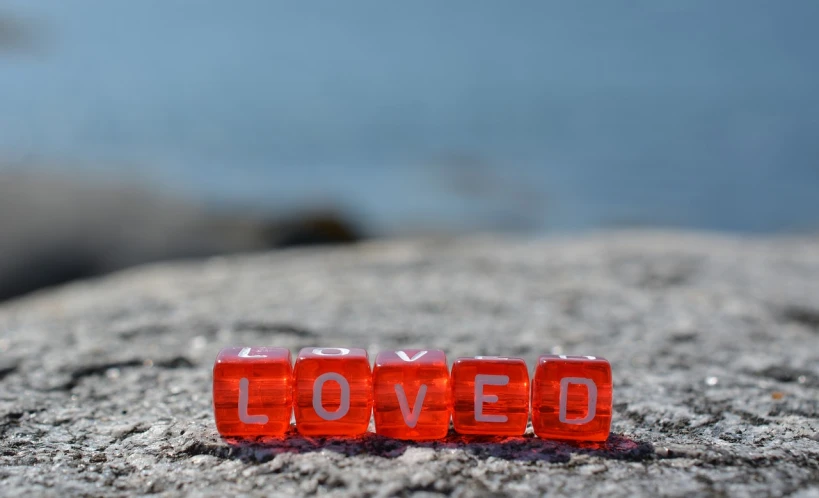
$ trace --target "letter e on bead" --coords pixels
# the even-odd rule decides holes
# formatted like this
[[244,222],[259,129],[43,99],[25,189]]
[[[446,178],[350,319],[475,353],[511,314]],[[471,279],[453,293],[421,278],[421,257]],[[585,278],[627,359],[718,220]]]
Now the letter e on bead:
[[484,403],[494,403],[498,401],[498,396],[494,395],[484,395],[484,385],[504,386],[509,383],[509,377],[505,375],[492,375],[478,374],[475,378],[475,387],[474,406],[475,420],[481,422],[488,422],[505,423],[509,418],[505,415],[488,415],[483,413],[483,407]]

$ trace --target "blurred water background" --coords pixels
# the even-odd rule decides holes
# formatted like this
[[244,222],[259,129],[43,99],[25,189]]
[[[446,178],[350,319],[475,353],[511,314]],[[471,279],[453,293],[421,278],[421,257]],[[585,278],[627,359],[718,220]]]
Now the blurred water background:
[[253,205],[264,209],[311,202],[338,203],[358,214],[375,232],[394,233],[414,229],[539,231],[625,225],[666,225],[756,232],[814,229],[819,218],[819,66],[817,62],[819,3],[813,0],[766,1],[742,0],[523,2],[278,2],[262,0],[227,2],[162,0],[3,0],[0,15],[18,21],[31,39],[0,53],[0,161],[6,168],[37,164],[79,175],[123,175],[219,203]]
[[30,28],[30,46],[0,52],[0,160],[7,168],[36,163],[77,175],[124,175],[217,203],[253,205],[264,209],[315,202],[340,204],[358,214],[375,232],[394,233],[415,229],[539,231],[625,225],[666,225],[756,232],[814,229],[819,218],[819,66],[817,62],[819,3],[813,0],[766,1],[744,0],[521,2],[277,2],[262,0],[227,2],[160,0],[3,0],[0,13]]

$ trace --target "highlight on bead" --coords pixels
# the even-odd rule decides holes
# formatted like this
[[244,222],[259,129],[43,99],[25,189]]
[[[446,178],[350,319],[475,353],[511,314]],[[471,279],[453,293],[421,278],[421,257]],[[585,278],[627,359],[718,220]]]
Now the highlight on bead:
[[213,404],[217,430],[224,437],[284,436],[290,426],[291,416],[295,414],[296,430],[304,436],[357,436],[366,432],[372,416],[377,434],[397,439],[432,440],[446,438],[451,422],[456,433],[467,435],[521,436],[525,433],[530,414],[535,435],[540,438],[582,441],[604,441],[609,437],[612,408],[612,376],[609,361],[593,356],[543,355],[539,357],[532,378],[524,359],[510,357],[480,356],[455,359],[450,373],[445,353],[440,350],[404,349],[379,352],[372,368],[365,349],[340,347],[313,347],[301,349],[293,365],[289,349],[270,347],[229,347],[219,352],[213,370]]

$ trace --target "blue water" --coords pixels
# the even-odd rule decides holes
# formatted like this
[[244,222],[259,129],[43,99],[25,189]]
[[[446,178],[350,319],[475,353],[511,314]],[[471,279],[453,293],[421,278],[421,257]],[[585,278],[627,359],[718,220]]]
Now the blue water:
[[0,52],[0,158],[41,163],[86,174],[125,174],[215,202],[255,204],[271,208],[319,202],[339,204],[361,215],[375,228],[396,231],[413,228],[559,230],[618,225],[646,224],[746,231],[810,230],[819,226],[819,35],[819,3],[814,0],[763,1],[745,0],[514,2],[324,2],[124,0],[8,0],[0,5],[0,15],[11,13],[31,26],[34,48]]

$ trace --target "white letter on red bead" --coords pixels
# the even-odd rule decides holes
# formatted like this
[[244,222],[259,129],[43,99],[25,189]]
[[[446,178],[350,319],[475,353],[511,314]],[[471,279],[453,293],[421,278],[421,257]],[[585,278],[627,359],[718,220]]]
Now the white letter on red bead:
[[268,422],[268,418],[265,414],[259,415],[248,415],[249,391],[249,380],[246,378],[241,378],[240,380],[238,412],[240,421],[245,424],[265,424]]
[[[313,407],[317,415],[323,419],[328,421],[332,421],[340,419],[348,413],[350,405],[350,388],[349,383],[346,378],[339,374],[334,372],[328,372],[317,377],[314,383],[313,392]],[[325,382],[334,381],[339,384],[341,392],[340,399],[340,405],[336,411],[330,412],[325,409],[322,404],[322,389]]]
[[505,375],[494,375],[478,374],[475,378],[475,384],[474,407],[475,420],[481,422],[492,422],[503,423],[508,420],[507,415],[487,415],[483,413],[483,407],[484,403],[494,403],[498,401],[497,395],[483,395],[483,389],[485,385],[506,386],[509,382],[509,377]]
[[[561,379],[560,384],[559,413],[559,421],[566,424],[579,425],[585,424],[593,420],[596,414],[597,394],[597,387],[592,379],[575,377],[566,377]],[[568,388],[570,384],[581,384],[586,386],[588,390],[588,405],[586,418],[578,419],[567,419],[566,414],[567,410],[568,392]]]

